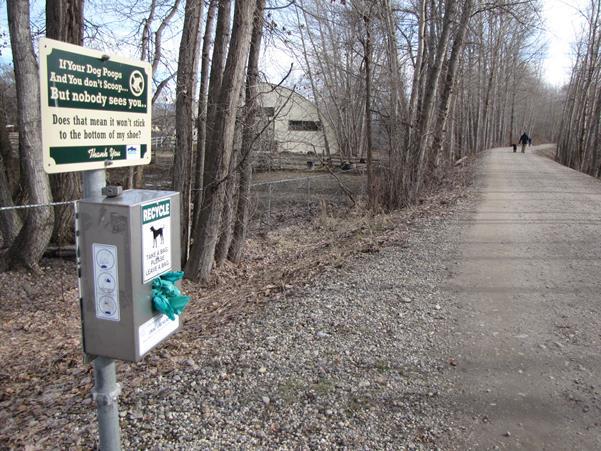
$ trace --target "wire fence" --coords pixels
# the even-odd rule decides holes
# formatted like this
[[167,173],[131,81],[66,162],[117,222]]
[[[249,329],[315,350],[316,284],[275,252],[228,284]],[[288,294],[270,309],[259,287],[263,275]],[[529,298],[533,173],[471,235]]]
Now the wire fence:
[[[277,178],[278,172],[262,174],[264,179],[251,184],[250,213],[249,230],[250,234],[272,230],[282,226],[291,225],[311,218],[325,206],[348,207],[355,201],[360,199],[366,193],[366,178],[364,174],[341,171],[335,174],[321,174],[308,176],[285,178]],[[13,223],[15,227],[23,223],[29,209],[52,207],[56,218],[63,217],[75,218],[76,200],[66,202],[54,202],[46,204],[38,204],[7,206],[0,207],[0,244],[4,247],[8,246],[6,225]],[[52,243],[55,247],[72,244],[74,240],[74,224],[70,224],[67,236],[72,236],[72,240],[63,239],[58,243]],[[166,189],[166,186],[157,186],[156,189]],[[273,180],[264,178],[274,176]]]
[[[50,248],[57,248],[74,243],[75,235],[75,225],[76,201],[65,201],[63,202],[55,202],[40,204],[35,204],[0,206],[0,247],[4,248],[10,246],[12,241],[17,235],[22,227],[28,219],[33,221],[32,229],[34,233],[42,228],[47,222],[48,215],[44,213],[40,216],[29,217],[29,211],[52,208],[51,217],[55,218],[51,245]],[[35,223],[38,221],[39,225]]]
[[353,203],[351,195],[356,202],[366,191],[366,176],[358,174],[339,172],[334,175],[328,174],[254,182],[251,187],[251,203],[250,232],[270,230],[283,226],[294,224],[301,220],[310,219],[325,206],[350,207]]
[[55,202],[44,204],[36,204],[24,205],[10,206],[0,207],[0,212],[14,210],[28,209],[33,208],[48,207],[52,207],[66,205],[74,205],[77,201],[68,201],[64,202]]

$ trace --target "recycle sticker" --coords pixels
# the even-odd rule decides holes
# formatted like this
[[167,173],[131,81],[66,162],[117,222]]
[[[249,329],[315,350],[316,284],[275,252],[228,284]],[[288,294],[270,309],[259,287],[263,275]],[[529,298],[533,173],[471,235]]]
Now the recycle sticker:
[[142,219],[142,269],[143,283],[147,283],[156,277],[171,270],[172,266],[171,255],[171,199],[165,199],[164,200],[154,201],[141,205]]

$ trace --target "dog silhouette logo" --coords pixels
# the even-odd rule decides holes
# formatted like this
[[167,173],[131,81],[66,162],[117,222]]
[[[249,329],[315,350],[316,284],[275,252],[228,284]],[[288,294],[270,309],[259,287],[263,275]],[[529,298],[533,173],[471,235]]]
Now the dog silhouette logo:
[[129,84],[130,90],[133,95],[137,97],[143,93],[145,85],[145,81],[143,76],[140,71],[134,70],[131,74],[129,80]]
[[162,227],[157,229],[156,229],[152,226],[151,225],[150,229],[153,235],[153,248],[155,248],[158,244],[158,240],[160,237],[160,245],[164,244],[164,240],[163,229]]

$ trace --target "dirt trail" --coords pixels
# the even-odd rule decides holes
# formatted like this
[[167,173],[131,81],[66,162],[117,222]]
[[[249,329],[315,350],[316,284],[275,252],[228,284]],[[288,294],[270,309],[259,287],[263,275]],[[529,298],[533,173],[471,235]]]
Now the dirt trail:
[[465,449],[601,449],[601,355],[599,347],[601,332],[601,182],[534,154],[535,148],[523,155],[505,148],[490,150],[483,158],[475,186],[480,199],[459,221],[463,223],[457,260],[449,266],[452,272],[447,287],[456,301],[458,323],[452,338],[456,362],[456,390],[447,401],[456,411],[456,422],[465,428],[459,443],[455,442],[448,448]]

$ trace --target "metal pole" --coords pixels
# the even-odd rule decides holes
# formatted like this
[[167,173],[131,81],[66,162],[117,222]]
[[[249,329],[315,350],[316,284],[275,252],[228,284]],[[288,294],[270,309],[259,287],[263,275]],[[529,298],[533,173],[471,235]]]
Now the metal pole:
[[106,175],[105,170],[102,169],[98,170],[85,171],[83,172],[84,198],[95,196],[100,196],[102,188],[106,185]]
[[93,397],[96,401],[99,432],[99,448],[103,451],[118,451],[121,449],[120,442],[120,433],[118,407],[118,403],[117,399],[120,393],[120,386],[116,382],[116,365],[113,359],[102,357],[97,357],[94,361],[94,373],[95,385],[93,393]]
[[[120,435],[118,405],[117,399],[120,393],[120,386],[116,382],[116,365],[113,359],[102,357],[97,357],[94,361],[94,374],[95,386],[92,394],[97,407],[97,412],[99,431],[99,448],[103,451],[118,451],[121,449],[120,442]],[[84,198],[96,196],[100,196],[102,188],[106,185],[106,173],[104,169],[83,172],[83,178]]]

